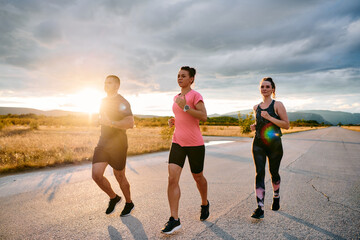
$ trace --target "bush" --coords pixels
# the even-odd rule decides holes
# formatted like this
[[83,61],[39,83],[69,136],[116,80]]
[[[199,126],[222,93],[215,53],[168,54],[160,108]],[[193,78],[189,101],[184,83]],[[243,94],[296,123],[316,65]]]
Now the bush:
[[202,126],[201,128],[202,132],[207,132],[208,129],[207,126]]
[[251,131],[250,125],[254,123],[255,121],[253,117],[253,112],[251,112],[244,117],[246,118],[242,118],[240,112],[238,113],[239,123],[240,128],[241,126],[241,131],[243,134],[250,133]]
[[163,140],[170,140],[172,138],[175,127],[171,127],[171,128],[168,126],[164,126],[163,128],[162,126],[161,132],[161,136]]
[[39,125],[37,121],[36,120],[32,120],[34,121],[31,121],[29,125],[31,130],[38,130],[39,129]]

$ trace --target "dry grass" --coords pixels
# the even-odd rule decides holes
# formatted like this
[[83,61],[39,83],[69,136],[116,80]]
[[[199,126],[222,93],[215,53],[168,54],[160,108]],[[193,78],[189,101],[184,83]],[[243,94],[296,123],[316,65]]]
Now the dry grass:
[[[13,126],[4,128],[0,133],[0,173],[22,170],[32,168],[39,168],[43,167],[69,163],[76,163],[91,160],[94,149],[98,141],[100,133],[100,127],[41,127],[37,130],[31,130],[25,127]],[[164,139],[164,134],[162,134],[163,127],[142,127],[127,130],[129,144],[128,155],[134,155],[159,151],[170,149],[171,139]],[[201,126],[203,135],[220,136],[231,136],[252,137],[255,133],[245,134],[240,134],[240,127],[234,126]],[[294,128],[283,132],[285,133],[310,130],[316,128]],[[171,136],[171,131],[167,135]]]
[[[98,141],[100,133],[100,128],[96,127],[62,127],[58,128],[52,127],[40,127],[39,130],[30,130],[24,127],[13,127],[3,129],[0,133],[0,172],[15,171],[30,168],[37,168],[75,162],[90,161],[95,147]],[[169,149],[170,145],[170,140],[163,140],[160,134],[161,128],[157,127],[152,128],[149,127],[145,128],[137,128],[128,130],[128,135],[129,145],[128,154],[133,155],[158,151]]]
[[294,133],[298,132],[307,131],[326,128],[328,127],[291,127],[287,130],[281,129],[282,133],[285,134]]
[[206,136],[228,136],[247,137],[253,137],[254,135],[254,133],[244,134],[241,133],[241,127],[237,126],[202,126],[200,127],[203,135]]
[[360,132],[360,126],[342,126],[342,128],[348,129],[353,131],[357,131]]
[[129,147],[128,151],[128,155],[136,155],[146,153],[161,151],[170,149],[171,143],[171,139],[164,140],[161,134],[162,127],[142,127],[140,128],[136,128],[127,130]]
[[[204,136],[228,136],[249,137],[253,137],[255,133],[256,132],[252,132],[247,134],[242,134],[241,131],[241,127],[237,126],[201,126],[201,129]],[[291,127],[291,128],[287,130],[281,129],[283,134],[293,133],[298,132],[311,130],[323,128],[325,127],[312,127],[314,128],[308,127]]]

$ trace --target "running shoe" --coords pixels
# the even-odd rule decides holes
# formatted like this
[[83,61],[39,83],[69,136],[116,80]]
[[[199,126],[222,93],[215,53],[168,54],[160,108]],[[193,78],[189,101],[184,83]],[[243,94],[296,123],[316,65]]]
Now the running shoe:
[[201,205],[201,213],[200,220],[202,221],[206,220],[209,216],[209,207],[210,205],[208,200],[207,202],[209,203],[206,205]]
[[279,210],[280,206],[280,197],[275,198],[274,196],[272,206],[271,210],[272,209],[274,211],[275,211]]
[[171,234],[176,231],[180,229],[181,227],[180,218],[177,220],[176,220],[172,217],[170,217],[168,222],[166,223],[164,228],[161,231],[162,233],[167,234]]
[[262,207],[259,207],[255,210],[254,210],[253,214],[251,216],[252,218],[261,219],[259,218],[264,218],[264,211],[260,208]]
[[116,197],[112,199],[110,199],[108,207],[106,210],[106,214],[109,214],[113,212],[117,203],[119,203],[121,201],[121,197],[117,195],[116,196]]
[[134,206],[133,202],[129,203],[126,203],[123,210],[120,215],[122,217],[128,216],[134,208]]

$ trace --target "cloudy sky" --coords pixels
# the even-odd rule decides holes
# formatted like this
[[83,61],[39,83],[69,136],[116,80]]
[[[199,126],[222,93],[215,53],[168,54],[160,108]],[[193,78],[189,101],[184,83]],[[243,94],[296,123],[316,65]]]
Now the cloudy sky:
[[171,115],[172,96],[179,91],[176,78],[180,66],[188,65],[198,69],[194,89],[202,93],[209,114],[220,113],[249,109],[261,100],[258,87],[260,79],[270,75],[277,85],[277,99],[283,102],[288,111],[315,109],[360,112],[360,0],[315,0],[311,1],[271,0],[248,1],[242,0],[151,0],[103,0],[99,1],[81,0],[0,0],[0,106],[27,107],[45,110],[58,109],[81,111],[97,111],[100,98],[105,96],[103,89],[104,78],[111,73],[117,75],[122,79],[120,93],[127,98],[136,114]]

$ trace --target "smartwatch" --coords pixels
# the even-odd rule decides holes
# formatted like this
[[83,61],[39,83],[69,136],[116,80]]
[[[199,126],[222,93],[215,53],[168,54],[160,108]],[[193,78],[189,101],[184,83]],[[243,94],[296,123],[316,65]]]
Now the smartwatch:
[[190,109],[190,106],[189,105],[185,105],[183,111],[186,112]]

